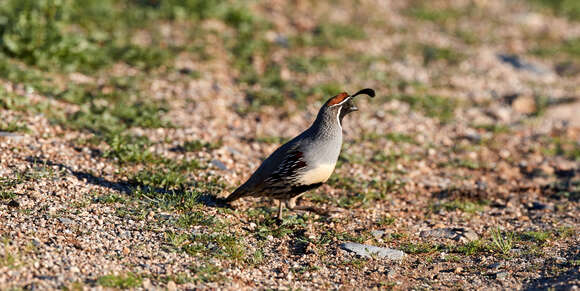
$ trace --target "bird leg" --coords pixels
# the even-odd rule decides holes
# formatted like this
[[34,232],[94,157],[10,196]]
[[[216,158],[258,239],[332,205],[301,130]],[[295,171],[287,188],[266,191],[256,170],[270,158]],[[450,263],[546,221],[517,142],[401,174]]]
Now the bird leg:
[[283,201],[281,200],[279,200],[279,205],[278,214],[277,218],[281,221],[282,219],[283,203]]

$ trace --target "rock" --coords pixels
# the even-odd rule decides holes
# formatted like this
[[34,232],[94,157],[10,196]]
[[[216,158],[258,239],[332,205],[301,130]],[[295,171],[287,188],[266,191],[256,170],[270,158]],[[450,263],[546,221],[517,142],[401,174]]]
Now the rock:
[[177,286],[175,282],[173,281],[169,281],[167,284],[166,289],[169,291],[175,291],[177,290]]
[[498,54],[497,56],[499,60],[505,63],[509,64],[513,67],[518,70],[528,71],[534,73],[542,75],[548,73],[549,70],[538,65],[522,60],[519,56],[511,54]]
[[537,111],[536,102],[533,96],[519,96],[514,100],[512,104],[511,104],[513,109],[517,112],[525,114],[531,114]]
[[145,278],[142,283],[142,286],[144,290],[151,291],[156,290],[156,289],[153,285],[150,279],[149,278]]
[[493,106],[492,108],[488,109],[487,113],[495,119],[503,122],[507,122],[511,121],[512,117],[512,111],[509,107],[503,106]]
[[227,146],[229,147],[226,147],[226,150],[232,154],[232,155],[237,156],[243,156],[242,153],[241,153],[237,150],[235,148],[231,147]]
[[468,140],[474,143],[480,143],[482,139],[482,137],[479,133],[472,131],[468,132],[467,131],[463,137]]
[[376,240],[377,238],[377,240],[383,237],[385,233],[385,231],[383,230],[373,230],[375,231],[371,231],[371,233]]
[[68,224],[72,224],[73,222],[72,220],[67,218],[61,217],[59,217],[58,220],[62,223],[68,225]]
[[367,245],[351,242],[347,242],[340,245],[341,248],[348,251],[353,252],[362,257],[369,258],[373,256],[378,256],[376,257],[392,260],[401,260],[405,255],[404,251],[394,249],[377,247],[375,246]]
[[496,273],[495,277],[500,280],[505,279],[509,274],[509,273],[504,271],[502,272]]
[[220,170],[224,170],[224,171],[228,170],[227,166],[222,162],[216,159],[213,159],[211,162],[212,165],[220,169]]
[[16,140],[19,140],[23,138],[24,136],[20,134],[11,132],[1,131],[0,132],[0,137],[4,137]]
[[430,237],[433,238],[437,238],[452,239],[458,241],[464,242],[465,243],[471,241],[476,240],[480,237],[476,233],[468,229],[462,228],[441,228],[437,229],[427,230],[420,232],[420,236],[424,238]]

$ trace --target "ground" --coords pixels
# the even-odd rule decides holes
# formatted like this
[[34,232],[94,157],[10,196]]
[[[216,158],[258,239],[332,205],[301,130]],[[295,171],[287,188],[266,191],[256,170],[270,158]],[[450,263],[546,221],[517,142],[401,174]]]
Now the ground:
[[[577,289],[580,284],[580,113],[580,5],[575,1],[522,0],[392,1],[179,1],[175,0],[91,1],[7,0],[0,12],[0,289],[60,289],[75,290],[95,288],[180,289],[448,289]],[[232,193],[275,148],[309,126],[323,102],[342,91],[353,93],[367,86],[376,90],[377,98],[357,97],[358,111],[344,118],[344,144],[336,170],[326,185],[305,195],[298,203],[321,211],[286,211],[282,223],[276,221],[276,202],[268,199],[244,199],[226,208],[216,198]],[[360,257],[341,248],[346,241],[405,251],[403,260]]]

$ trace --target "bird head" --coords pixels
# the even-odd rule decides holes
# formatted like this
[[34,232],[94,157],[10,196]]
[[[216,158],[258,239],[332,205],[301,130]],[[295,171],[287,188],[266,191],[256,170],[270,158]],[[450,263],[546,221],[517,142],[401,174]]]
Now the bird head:
[[353,95],[343,92],[331,98],[327,101],[323,107],[323,109],[331,114],[335,114],[339,124],[342,124],[343,117],[350,113],[359,110],[353,102],[353,98],[358,95],[363,94],[373,97],[375,96],[375,90],[368,88],[366,88],[359,91]]

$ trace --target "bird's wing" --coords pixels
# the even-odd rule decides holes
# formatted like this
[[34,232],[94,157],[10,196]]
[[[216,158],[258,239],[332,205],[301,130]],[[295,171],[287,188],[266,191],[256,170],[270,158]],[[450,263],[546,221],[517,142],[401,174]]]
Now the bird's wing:
[[285,189],[289,189],[296,184],[298,178],[301,171],[302,171],[308,166],[304,159],[304,153],[296,148],[291,151],[287,152],[286,156],[276,169],[264,180],[264,185],[268,188],[274,190],[278,190],[282,191]]

